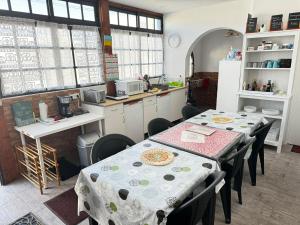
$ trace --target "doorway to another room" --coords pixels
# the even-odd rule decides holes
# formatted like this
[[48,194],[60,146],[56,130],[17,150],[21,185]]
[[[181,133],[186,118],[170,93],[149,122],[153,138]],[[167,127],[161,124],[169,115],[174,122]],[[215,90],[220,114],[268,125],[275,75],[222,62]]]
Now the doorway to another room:
[[[243,41],[242,34],[236,31],[227,29],[220,29],[216,30],[213,30],[206,33],[197,39],[192,48],[189,54],[189,98],[188,102],[197,107],[202,111],[206,111],[208,109],[216,109],[219,73],[219,63],[223,60],[237,60],[239,54],[242,48],[242,43]],[[237,54],[233,56],[229,53]]]

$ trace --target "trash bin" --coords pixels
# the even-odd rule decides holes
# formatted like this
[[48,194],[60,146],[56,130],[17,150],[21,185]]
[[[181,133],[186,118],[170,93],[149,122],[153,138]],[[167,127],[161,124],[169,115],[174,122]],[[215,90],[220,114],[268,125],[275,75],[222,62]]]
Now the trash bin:
[[96,141],[100,138],[99,134],[95,133],[91,133],[87,134],[79,135],[77,139],[77,145],[80,161],[81,166],[84,167],[91,165],[90,154],[93,146]]

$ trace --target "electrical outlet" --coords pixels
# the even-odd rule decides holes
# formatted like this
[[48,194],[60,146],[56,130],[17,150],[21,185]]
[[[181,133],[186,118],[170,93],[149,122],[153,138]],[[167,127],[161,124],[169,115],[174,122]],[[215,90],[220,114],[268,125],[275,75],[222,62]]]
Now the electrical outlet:
[[80,99],[80,95],[78,94],[73,94],[69,95],[71,96],[73,100]]

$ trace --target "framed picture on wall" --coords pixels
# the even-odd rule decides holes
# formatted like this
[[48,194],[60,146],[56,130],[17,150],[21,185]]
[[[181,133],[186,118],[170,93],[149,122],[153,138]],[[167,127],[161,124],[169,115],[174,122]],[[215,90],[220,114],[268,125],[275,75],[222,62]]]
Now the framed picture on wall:
[[281,15],[273,15],[271,18],[270,27],[270,31],[278,31],[283,29],[283,23],[282,18],[283,20],[283,14],[279,14]]

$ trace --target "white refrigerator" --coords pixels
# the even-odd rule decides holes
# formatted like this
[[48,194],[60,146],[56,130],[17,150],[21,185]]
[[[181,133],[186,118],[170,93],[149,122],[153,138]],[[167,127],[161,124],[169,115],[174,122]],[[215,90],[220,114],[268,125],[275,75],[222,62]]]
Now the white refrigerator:
[[238,94],[240,86],[241,66],[241,61],[227,61],[223,60],[219,62],[218,88],[217,97],[217,110],[232,112],[237,112],[238,110]]

